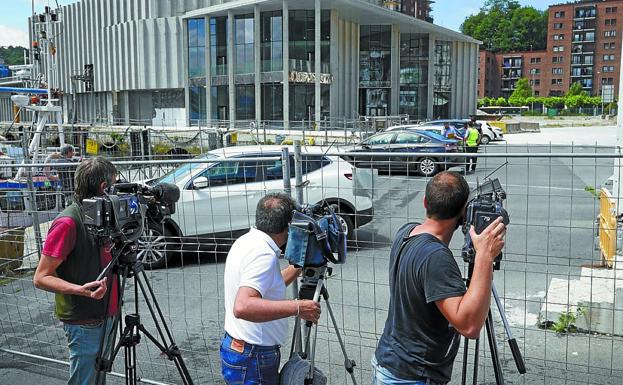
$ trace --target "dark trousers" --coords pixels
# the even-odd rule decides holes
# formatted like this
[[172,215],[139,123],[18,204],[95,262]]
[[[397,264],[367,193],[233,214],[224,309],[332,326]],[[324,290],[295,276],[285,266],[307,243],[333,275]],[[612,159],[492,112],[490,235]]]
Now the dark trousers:
[[[466,171],[469,172],[474,172],[476,168],[477,161],[478,157],[467,157],[466,160]],[[468,146],[465,148],[467,153],[477,153],[478,151],[478,146]]]

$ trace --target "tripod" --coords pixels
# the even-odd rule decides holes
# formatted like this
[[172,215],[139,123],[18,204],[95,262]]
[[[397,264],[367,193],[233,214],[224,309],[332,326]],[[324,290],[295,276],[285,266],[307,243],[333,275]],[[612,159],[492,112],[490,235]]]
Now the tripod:
[[[517,369],[520,374],[526,373],[525,364],[517,343],[513,336],[501,302],[494,284],[492,281],[492,293],[502,320],[507,338]],[[489,309],[485,324],[486,333],[496,382],[496,385],[501,385],[505,384],[498,352],[491,309]],[[477,385],[478,375],[479,343],[481,339],[475,339],[472,385]],[[468,353],[469,339],[465,337],[464,342],[462,373],[462,385],[466,385],[467,377]],[[473,261],[470,261],[468,268],[468,276],[466,282],[467,286],[469,286],[474,267]],[[498,270],[501,262],[496,262],[494,266],[494,270]]]
[[[344,357],[344,368],[349,373],[354,385],[358,385],[354,373],[354,368],[356,364],[354,360],[349,359],[329,300],[329,294],[325,282],[327,277],[332,274],[332,268],[325,265],[318,267],[307,267],[303,269],[303,276],[299,293],[299,299],[312,299],[318,303],[322,297],[326,305],[330,317]],[[313,329],[313,323],[307,320],[305,324],[304,348],[302,352],[296,352],[304,359],[309,359],[311,363],[309,370],[305,378],[305,384],[310,385],[314,384],[315,357],[318,326]],[[295,324],[293,339],[290,355],[292,357],[294,353],[295,343],[300,336],[301,331],[300,324],[300,318],[297,317]],[[311,334],[314,329],[313,342]]]
[[[134,385],[138,383],[136,346],[141,342],[141,333],[151,341],[169,360],[173,361],[180,375],[183,384],[192,385],[193,383],[188,370],[182,358],[181,353],[175,342],[143,268],[142,262],[137,259],[138,244],[136,242],[124,243],[113,249],[113,259],[102,272],[98,280],[111,273],[117,276],[118,300],[118,308],[112,322],[112,332],[107,338],[104,332],[100,341],[100,348],[96,363],[97,376],[95,384],[100,384],[100,378],[105,378],[105,372],[110,372],[114,361],[123,346],[125,357],[125,381],[127,385]],[[124,326],[122,320],[122,307],[124,296],[124,291],[128,278],[134,278],[134,312],[125,315]],[[139,313],[139,289],[155,325],[159,339],[147,330],[142,323]],[[116,338],[118,328],[120,334],[117,342],[113,347]],[[104,346],[113,346],[105,352]],[[106,326],[106,318],[104,324],[104,330],[107,330]]]

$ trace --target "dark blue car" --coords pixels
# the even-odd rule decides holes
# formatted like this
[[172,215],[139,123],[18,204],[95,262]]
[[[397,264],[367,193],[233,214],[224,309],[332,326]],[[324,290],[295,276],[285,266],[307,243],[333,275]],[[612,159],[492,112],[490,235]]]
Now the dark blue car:
[[[453,155],[458,152],[457,140],[448,139],[434,132],[417,130],[398,130],[389,132],[384,132],[371,136],[352,148],[346,149],[351,152],[366,152],[379,153],[374,156],[365,155],[348,157],[351,162],[357,167],[366,168],[373,168],[390,172],[398,171],[403,172],[416,172],[421,175],[429,177],[441,171],[461,164],[461,159]],[[392,153],[413,153],[413,156],[396,156]],[[428,154],[447,154],[445,155],[430,155]]]

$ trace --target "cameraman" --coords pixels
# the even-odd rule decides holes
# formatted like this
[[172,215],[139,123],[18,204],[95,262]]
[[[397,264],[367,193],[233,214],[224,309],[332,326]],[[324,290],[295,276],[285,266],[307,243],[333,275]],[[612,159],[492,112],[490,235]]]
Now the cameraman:
[[[117,312],[117,286],[115,282],[107,282],[107,277],[97,282],[96,278],[102,270],[112,259],[110,244],[99,244],[93,235],[87,231],[83,223],[82,200],[103,195],[105,190],[115,182],[116,170],[113,164],[103,157],[86,159],[77,168],[75,175],[75,202],[58,215],[50,227],[33,281],[37,288],[55,293],[55,315],[63,324],[68,344],[70,360],[70,373],[68,385],[90,385],[95,383],[96,375],[96,359],[103,333],[109,334],[112,324],[110,320],[106,323],[108,330],[104,330],[103,322],[106,317],[112,317]],[[107,287],[111,286],[108,302]],[[101,383],[106,382],[103,374]]]
[[288,327],[287,317],[298,316],[305,320],[317,322],[320,315],[320,308],[318,303],[311,300],[286,300],[286,286],[293,282],[300,273],[300,269],[289,266],[281,270],[278,259],[281,253],[280,248],[287,242],[289,226],[296,204],[290,196],[282,193],[270,193],[260,199],[257,206],[255,227],[235,241],[228,254],[224,273],[225,291],[225,335],[220,348],[222,364],[222,374],[227,384],[237,384],[248,383],[277,385],[280,360],[280,346],[286,342]]
[[448,246],[456,229],[462,224],[464,212],[470,191],[465,179],[457,173],[443,172],[433,177],[426,186],[424,205],[427,217],[423,224],[407,224],[399,230],[393,243],[390,256],[390,303],[385,327],[372,361],[374,385],[411,384],[444,384],[450,381],[453,364],[460,342],[460,334],[468,338],[477,338],[488,314],[490,304],[493,261],[503,248],[506,229],[504,224],[499,217],[478,235],[471,227],[470,234],[476,251],[473,274],[467,290],[460,270]]

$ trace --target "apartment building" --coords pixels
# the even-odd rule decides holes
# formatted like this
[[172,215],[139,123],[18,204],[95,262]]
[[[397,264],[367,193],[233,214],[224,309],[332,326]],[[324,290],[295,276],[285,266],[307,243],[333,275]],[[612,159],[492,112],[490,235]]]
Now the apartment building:
[[621,53],[621,35],[623,31],[623,0],[609,0],[597,1],[593,0],[553,5],[549,9],[547,48],[543,51],[496,53],[481,51],[480,55],[478,96],[507,97],[511,94],[518,79],[523,77],[528,78],[533,86],[535,96],[551,96],[564,95],[573,83],[580,82],[585,90],[592,95],[602,95],[603,85],[614,85],[614,93],[618,94]]

